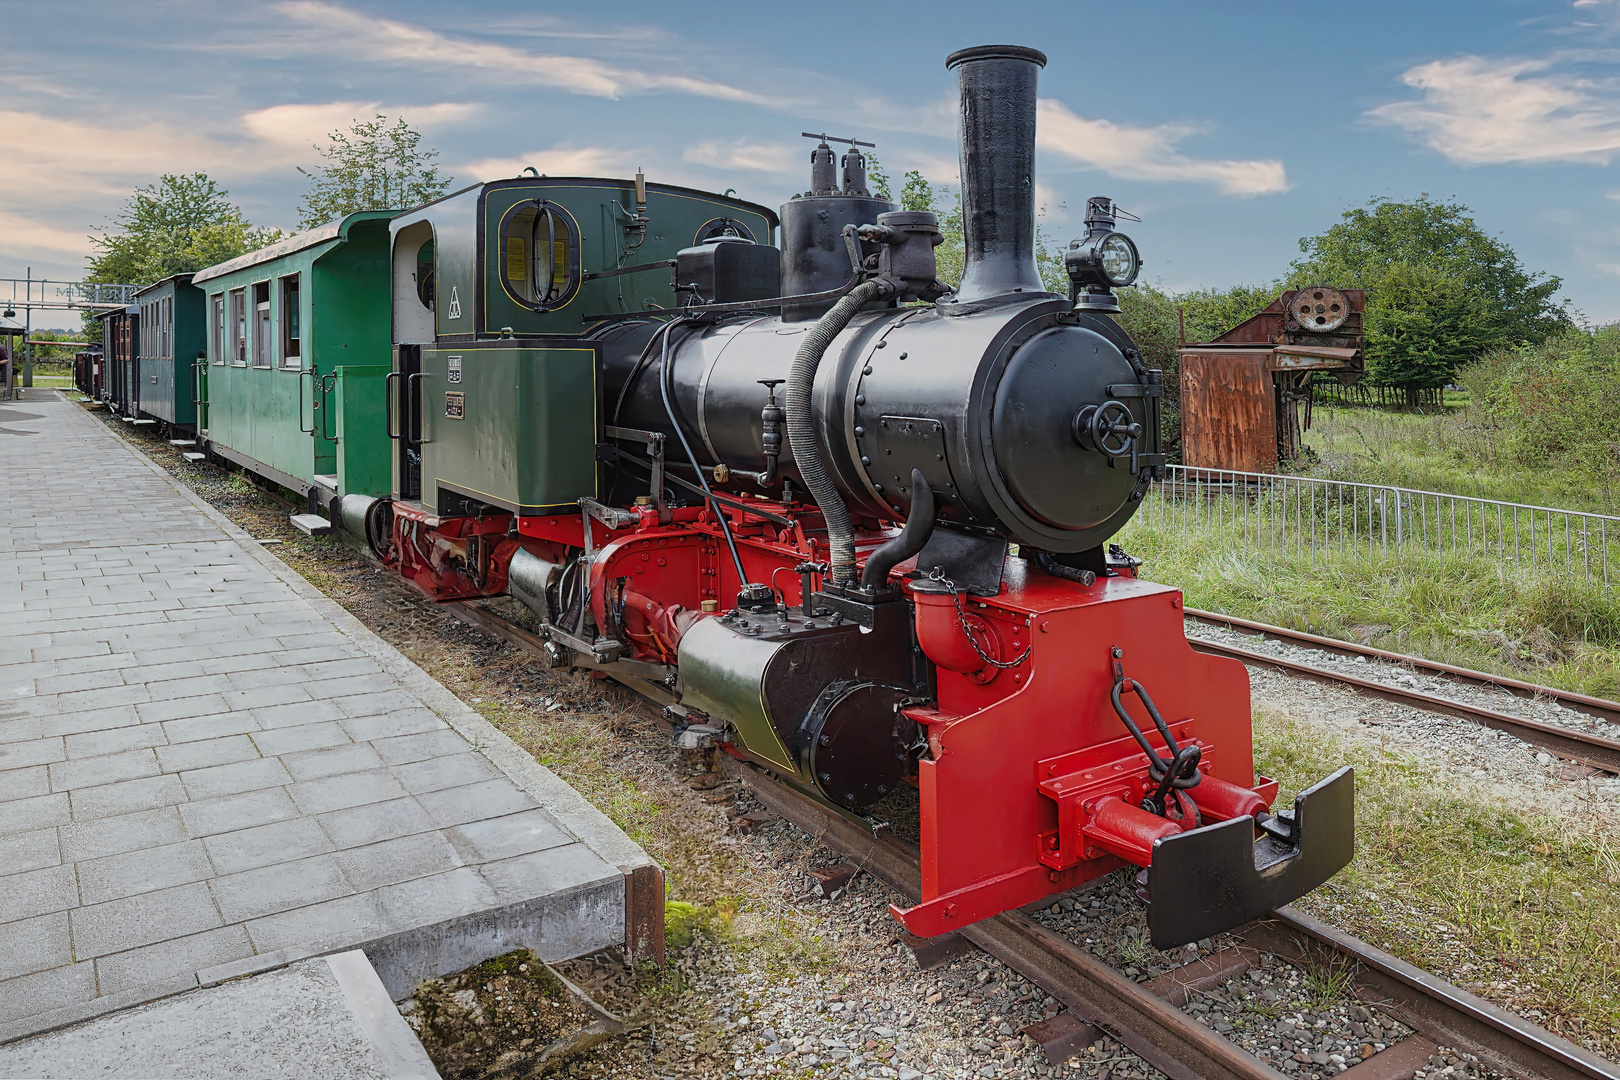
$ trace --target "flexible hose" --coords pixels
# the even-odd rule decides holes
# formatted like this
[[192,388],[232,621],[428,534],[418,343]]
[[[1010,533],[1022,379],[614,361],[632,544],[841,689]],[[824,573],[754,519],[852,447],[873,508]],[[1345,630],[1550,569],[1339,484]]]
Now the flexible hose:
[[912,490],[912,506],[901,534],[888,542],[868,556],[861,578],[862,589],[885,588],[891,570],[900,563],[920,553],[933,533],[936,522],[934,494],[920,470],[912,468],[910,479]]
[[828,528],[831,576],[834,584],[847,588],[856,584],[856,565],[853,527],[847,506],[822,461],[811,398],[817,371],[826,350],[859,310],[888,293],[886,284],[868,280],[840,299],[806,334],[798,350],[787,381],[785,401],[787,434],[794,459],[804,484],[822,512]]

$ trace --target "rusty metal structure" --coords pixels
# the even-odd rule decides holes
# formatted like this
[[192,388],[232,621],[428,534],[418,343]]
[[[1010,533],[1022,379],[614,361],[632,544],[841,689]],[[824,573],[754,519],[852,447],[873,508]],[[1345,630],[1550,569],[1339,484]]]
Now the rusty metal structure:
[[1272,474],[1299,454],[1301,433],[1310,425],[1310,386],[1317,373],[1329,373],[1348,386],[1364,374],[1364,291],[1314,286],[1284,292],[1262,311],[1208,343],[1184,344],[1179,348],[1183,463],[1189,467]]

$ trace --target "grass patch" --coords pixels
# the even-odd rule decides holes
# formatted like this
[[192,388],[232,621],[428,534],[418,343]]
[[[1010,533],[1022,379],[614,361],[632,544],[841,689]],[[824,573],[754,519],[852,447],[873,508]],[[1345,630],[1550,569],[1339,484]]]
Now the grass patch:
[[1560,574],[1541,574],[1485,556],[1414,551],[1297,552],[1256,546],[1254,536],[1230,525],[1176,522],[1173,528],[1134,521],[1121,536],[1130,553],[1145,559],[1144,576],[1183,587],[1190,606],[1257,620],[1609,698],[1620,696],[1620,594],[1605,595],[1601,585]]
[[1532,465],[1522,461],[1509,449],[1502,426],[1467,404],[1433,413],[1397,412],[1371,408],[1315,407],[1312,427],[1303,441],[1316,461],[1302,472],[1325,478],[1390,485],[1504,501],[1612,514],[1620,513],[1620,460],[1612,453],[1603,458],[1583,453]]
[[[1620,853],[1599,827],[1586,820],[1560,819],[1504,804],[1500,798],[1416,758],[1368,742],[1343,739],[1301,722],[1263,712],[1256,717],[1256,768],[1280,781],[1288,797],[1345,763],[1355,767],[1357,784],[1357,854],[1351,866],[1300,905],[1400,957],[1515,1008],[1550,1029],[1610,1054],[1620,1050]],[[1326,998],[1343,992],[1329,971],[1311,991]]]

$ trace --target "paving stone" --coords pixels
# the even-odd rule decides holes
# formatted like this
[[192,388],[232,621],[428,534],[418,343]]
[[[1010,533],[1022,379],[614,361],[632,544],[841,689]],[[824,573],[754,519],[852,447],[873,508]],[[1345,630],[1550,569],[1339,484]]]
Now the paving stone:
[[36,765],[31,767],[0,771],[0,803],[17,799],[37,797],[51,792],[48,766]]
[[408,793],[386,769],[374,769],[296,783],[287,790],[302,812],[309,814],[318,814],[363,804],[383,802],[403,796]]
[[209,836],[202,842],[218,874],[227,875],[279,863],[286,863],[333,850],[334,845],[315,818],[299,817],[288,820],[246,829]]
[[148,847],[77,863],[80,901],[86,906],[126,897],[208,879],[215,873],[201,841],[193,840],[159,847]]
[[160,771],[155,753],[148,748],[92,757],[78,757],[49,766],[51,784],[55,791],[91,788],[121,781],[156,776]]
[[93,757],[160,745],[168,741],[162,726],[149,724],[130,725],[65,736],[67,757]]
[[353,718],[395,715],[422,708],[421,702],[408,692],[396,689],[378,692],[362,693],[346,696],[332,696],[328,699],[341,710],[346,717]]
[[347,744],[352,741],[342,727],[336,723],[329,721],[263,731],[253,734],[253,740],[263,754],[287,757],[306,751],[323,749]]
[[69,963],[32,974],[11,978],[0,977],[0,1017],[19,1019],[88,1002],[96,996],[96,980],[93,962]]
[[206,885],[200,882],[75,909],[70,913],[75,957],[81,960],[123,951],[220,926],[223,922]]
[[397,926],[425,926],[451,919],[474,911],[499,906],[493,890],[472,868],[461,868],[431,877],[415,879],[374,890],[383,914]]
[[221,912],[229,922],[237,923],[349,894],[356,891],[349,883],[333,855],[320,855],[290,863],[282,863],[212,879],[209,884]]
[[396,736],[446,729],[445,722],[430,710],[418,707],[389,714],[343,719],[340,723],[344,730],[357,741],[370,741]]
[[110,995],[180,975],[189,975],[206,968],[249,957],[254,954],[253,945],[244,925],[231,925],[101,957],[95,961],[101,994]]
[[191,837],[202,837],[251,827],[298,816],[299,812],[283,789],[274,788],[237,794],[214,799],[187,803],[178,808],[187,832]]
[[507,780],[500,779],[418,795],[417,799],[436,827],[447,828],[493,816],[513,813],[535,807],[534,801]]
[[222,695],[228,707],[234,710],[248,710],[295,703],[310,700],[310,696],[303,686],[295,684],[283,686],[263,687],[247,690],[233,690]]
[[184,772],[260,757],[260,750],[249,735],[234,735],[218,738],[161,746],[156,752],[158,762],[163,772]]
[[391,770],[408,792],[419,794],[479,783],[498,776],[498,771],[481,756],[464,748],[461,753],[397,766]]
[[60,848],[56,830],[48,828],[20,834],[0,837],[0,876],[22,873],[44,867],[57,865],[61,861]]
[[367,892],[298,908],[251,921],[245,925],[256,950],[262,953],[289,947],[314,948],[341,942],[363,942],[375,939],[398,927],[383,912],[376,892]]
[[481,863],[506,859],[571,843],[575,840],[561,829],[549,815],[538,809],[498,817],[482,819],[446,829],[446,836],[466,861]]
[[261,728],[267,730],[310,725],[320,722],[342,720],[345,714],[332,702],[328,701],[309,700],[286,704],[265,706],[253,709],[251,714]]
[[207,717],[230,712],[230,707],[222,694],[210,692],[195,694],[166,696],[160,699],[137,704],[136,710],[142,722],[149,724],[199,717]]
[[230,712],[225,710],[221,701],[219,711],[212,714],[169,721],[159,725],[166,739],[170,744],[209,739],[216,739],[232,735],[254,733],[260,726],[250,711]]
[[268,757],[235,762],[181,773],[180,777],[190,798],[199,800],[288,784],[293,780],[278,758]]
[[406,798],[382,803],[372,803],[320,815],[318,819],[322,827],[339,848],[358,847],[414,833],[429,831],[436,827],[422,807],[413,799]]
[[443,726],[416,734],[378,739],[372,744],[386,764],[403,764],[464,751],[468,748],[468,744],[458,733],[447,727]]
[[79,821],[118,815],[139,810],[179,804],[185,801],[186,795],[178,777],[171,773],[139,779],[129,780],[97,787],[78,789],[71,792],[73,819]]
[[63,824],[71,820],[69,797],[65,792],[7,802],[0,814],[0,837]]
[[359,848],[346,849],[334,857],[349,882],[356,890],[364,891],[409,880],[446,872],[461,866],[463,861],[447,839],[438,832],[416,834]]
[[[296,780],[311,780],[346,773],[382,770],[383,762],[374,746],[368,743],[352,743],[345,741],[342,745],[282,755],[281,761]],[[335,724],[330,726],[334,729],[341,733]]]
[[178,810],[173,806],[62,826],[58,831],[63,861],[79,861],[180,842],[187,838]]
[[51,715],[41,718],[41,734],[48,736],[90,733],[138,724],[140,720],[135,705],[123,705],[86,711]]
[[63,738],[56,737],[36,739],[0,745],[0,770],[9,770],[63,760],[66,756]]
[[77,905],[79,901],[73,865],[57,865],[22,873],[0,876],[0,921],[19,920],[66,910]]
[[5,985],[4,980],[71,963],[73,958],[70,950],[69,913],[58,912],[28,919],[0,922],[0,986]]

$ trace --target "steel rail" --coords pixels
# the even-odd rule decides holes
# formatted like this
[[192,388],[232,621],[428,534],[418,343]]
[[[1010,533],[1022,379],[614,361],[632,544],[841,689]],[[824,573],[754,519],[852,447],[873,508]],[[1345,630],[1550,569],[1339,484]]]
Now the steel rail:
[[[1555,754],[1612,774],[1620,774],[1620,742],[1558,725],[1528,719],[1444,697],[1221,642],[1189,637],[1188,642],[1198,651],[1231,657],[1250,665],[1265,666],[1319,682],[1346,685],[1361,693],[1427,711],[1454,716],[1507,732]],[[1620,723],[1620,704],[1403,655],[1190,608],[1183,611],[1186,616],[1202,622],[1252,630],[1271,637],[1329,651],[1397,663],[1442,674],[1457,681],[1480,686],[1498,686],[1523,698],[1543,697],[1611,722]]]
[[[1349,969],[1356,994],[1419,1033],[1338,1074],[1351,1080],[1406,1080],[1442,1046],[1466,1050],[1498,1070],[1535,1080],[1620,1080],[1620,1067],[1375,947],[1292,908],[1232,932],[1248,949],[1268,952],[1297,965]],[[1082,1022],[1110,1036],[1174,1080],[1281,1080],[1285,1075],[1197,1021],[1154,990],[1176,985],[1210,988],[1225,980],[1221,971],[1202,961],[1162,977],[1149,984],[1137,983],[1023,913],[1013,910],[964,928],[958,934],[1042,988]],[[744,779],[759,802],[913,902],[920,897],[921,861],[916,849],[845,816],[756,767],[722,756],[725,768]],[[456,601],[442,606],[462,620],[550,663],[542,640],[484,606]],[[641,679],[608,672],[626,686],[658,701],[669,696]]]

